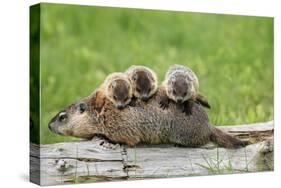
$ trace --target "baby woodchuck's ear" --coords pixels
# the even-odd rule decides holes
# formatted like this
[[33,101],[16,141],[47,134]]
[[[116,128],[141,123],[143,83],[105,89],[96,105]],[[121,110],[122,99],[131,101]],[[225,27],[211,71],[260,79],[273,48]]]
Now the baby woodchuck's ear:
[[104,93],[104,92],[99,91],[97,90],[94,94],[92,98],[91,99],[91,104],[94,108],[94,110],[95,110],[99,113],[101,112],[105,103],[105,99],[106,97]]
[[115,88],[117,84],[115,80],[114,79],[111,83],[111,87],[114,88]]

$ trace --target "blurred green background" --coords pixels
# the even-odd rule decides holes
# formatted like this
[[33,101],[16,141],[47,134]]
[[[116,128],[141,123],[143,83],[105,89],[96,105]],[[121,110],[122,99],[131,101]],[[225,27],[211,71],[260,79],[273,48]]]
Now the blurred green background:
[[208,14],[129,9],[49,4],[41,4],[41,34],[40,38],[41,82],[41,143],[50,143],[73,140],[72,138],[55,135],[48,130],[48,123],[55,114],[65,107],[83,97],[87,96],[102,83],[103,79],[110,73],[117,71],[125,71],[130,65],[137,64],[148,66],[156,72],[161,82],[168,67],[173,64],[181,64],[190,67],[198,76],[200,83],[200,90],[208,99],[212,107],[208,112],[211,122],[216,125],[239,124],[273,120],[273,18]]

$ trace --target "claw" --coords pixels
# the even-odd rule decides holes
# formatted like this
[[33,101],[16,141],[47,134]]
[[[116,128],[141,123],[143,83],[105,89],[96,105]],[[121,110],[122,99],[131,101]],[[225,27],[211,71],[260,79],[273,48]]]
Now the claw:
[[119,145],[120,144],[116,144],[110,143],[106,141],[107,142],[103,142],[103,144],[101,146],[105,149],[110,149],[115,150]]
[[167,102],[161,101],[158,103],[160,104],[160,108],[162,108],[164,110],[169,107],[169,104]]
[[97,142],[98,142],[100,146],[104,149],[111,149],[115,150],[119,145],[118,143],[114,143],[109,140],[103,136],[101,135],[95,135],[97,136],[93,137],[92,141]]

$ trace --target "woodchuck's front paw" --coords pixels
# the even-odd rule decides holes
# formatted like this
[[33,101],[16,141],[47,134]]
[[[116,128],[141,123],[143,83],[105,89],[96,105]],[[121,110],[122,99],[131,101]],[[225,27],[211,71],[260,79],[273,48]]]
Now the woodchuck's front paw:
[[187,115],[192,115],[192,105],[193,107],[192,102],[188,101],[186,101],[185,103],[184,101],[182,108],[182,112],[186,114]]
[[160,108],[162,108],[164,110],[169,107],[169,100],[162,100],[158,103],[160,104]]
[[109,149],[114,150],[118,147],[120,147],[120,145],[116,143],[110,143],[109,141],[105,140],[104,140],[100,142],[100,146],[101,146],[105,149]]
[[101,136],[96,136],[91,140],[94,142],[98,142],[99,146],[100,146],[104,149],[108,149],[106,150],[110,149],[115,150],[118,146],[119,148],[119,144],[118,143],[114,143],[105,138],[104,138]]
[[134,97],[133,96],[129,104],[127,105],[134,107],[135,107],[137,103],[137,99]]

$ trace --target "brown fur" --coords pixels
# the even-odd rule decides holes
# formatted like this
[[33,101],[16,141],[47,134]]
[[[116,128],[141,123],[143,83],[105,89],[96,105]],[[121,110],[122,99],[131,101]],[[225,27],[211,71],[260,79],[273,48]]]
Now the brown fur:
[[248,145],[249,144],[248,141],[242,141],[235,138],[229,135],[224,133],[224,132],[219,129],[215,127],[213,127],[211,138],[211,142],[212,141],[216,143],[220,146],[228,148],[235,148]]
[[95,108],[97,112],[101,112],[102,109],[104,105],[106,98],[105,92],[102,90],[97,90],[94,94],[95,96],[91,102],[90,100],[90,104]]

